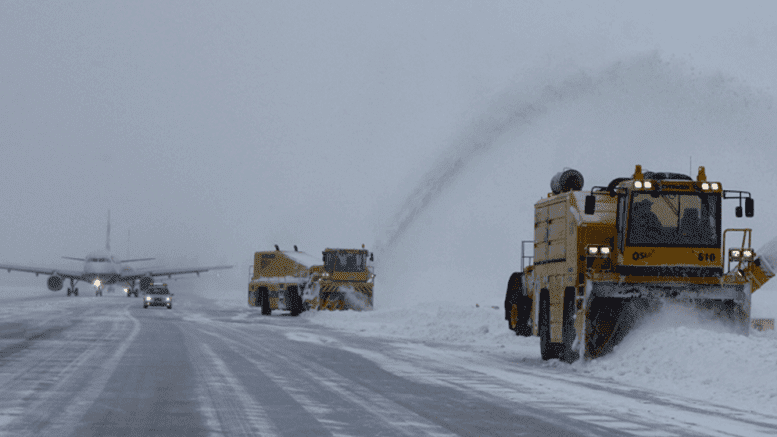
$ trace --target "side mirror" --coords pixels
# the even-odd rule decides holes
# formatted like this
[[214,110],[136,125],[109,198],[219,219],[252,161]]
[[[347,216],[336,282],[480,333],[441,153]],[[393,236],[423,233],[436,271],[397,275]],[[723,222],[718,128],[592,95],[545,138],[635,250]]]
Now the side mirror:
[[593,215],[595,211],[595,206],[596,200],[595,196],[591,194],[591,195],[586,196],[585,201],[585,214],[588,215]]
[[745,216],[748,217],[753,217],[754,213],[754,202],[753,198],[745,198]]
[[375,254],[371,253],[370,254],[370,261],[374,261],[374,257],[373,255]]
[[735,209],[735,213],[736,217],[741,218],[743,214],[742,212],[742,208],[741,206],[737,206]]

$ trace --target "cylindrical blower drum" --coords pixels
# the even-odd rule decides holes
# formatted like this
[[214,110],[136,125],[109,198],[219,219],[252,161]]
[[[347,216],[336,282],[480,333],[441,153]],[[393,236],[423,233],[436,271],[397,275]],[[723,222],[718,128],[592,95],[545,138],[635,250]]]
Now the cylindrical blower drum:
[[558,173],[551,179],[551,189],[554,194],[558,194],[563,192],[581,190],[584,183],[583,175],[579,171],[572,169],[568,169]]

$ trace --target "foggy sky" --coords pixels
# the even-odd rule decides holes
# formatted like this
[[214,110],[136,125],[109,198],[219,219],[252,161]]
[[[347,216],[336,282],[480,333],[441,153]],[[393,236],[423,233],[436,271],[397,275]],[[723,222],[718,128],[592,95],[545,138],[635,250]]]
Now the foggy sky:
[[[168,265],[237,264],[233,283],[242,287],[253,251],[296,245],[314,255],[326,247],[374,246],[386,238],[406,198],[460,152],[464,165],[387,257],[381,277],[386,287],[413,288],[438,275],[451,277],[442,287],[449,291],[465,280],[502,291],[515,260],[517,243],[532,236],[531,204],[547,192],[550,177],[565,166],[582,170],[588,187],[631,173],[636,162],[651,170],[688,172],[689,157],[726,188],[752,191],[756,201],[756,217],[746,223],[724,222],[726,226],[750,225],[762,239],[772,238],[769,188],[777,182],[769,159],[774,156],[773,98],[777,53],[776,8],[770,2],[710,5],[706,2],[666,2],[634,6],[605,1],[595,6],[566,2],[515,1],[331,2],[50,2],[0,2],[0,174],[4,187],[0,194],[3,262],[70,265],[59,256],[80,256],[104,245],[107,210],[112,215],[112,249],[119,258],[155,256]],[[508,121],[479,152],[466,152],[497,116]],[[523,124],[509,118],[510,107],[537,104],[545,111]],[[541,94],[548,89],[560,90],[563,96],[550,102]],[[481,260],[483,264],[460,260],[466,251]],[[470,282],[450,293],[465,295]],[[0,281],[22,274],[3,272]]]

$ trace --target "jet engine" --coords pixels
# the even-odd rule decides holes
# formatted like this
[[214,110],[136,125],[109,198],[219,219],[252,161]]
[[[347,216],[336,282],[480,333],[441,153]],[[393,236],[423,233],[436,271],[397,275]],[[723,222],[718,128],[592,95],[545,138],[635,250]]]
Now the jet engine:
[[141,278],[140,278],[139,282],[140,288],[143,291],[147,290],[153,283],[153,278],[149,276]]
[[59,276],[53,275],[48,278],[47,283],[49,290],[54,291],[58,291],[62,289],[63,287],[63,278]]

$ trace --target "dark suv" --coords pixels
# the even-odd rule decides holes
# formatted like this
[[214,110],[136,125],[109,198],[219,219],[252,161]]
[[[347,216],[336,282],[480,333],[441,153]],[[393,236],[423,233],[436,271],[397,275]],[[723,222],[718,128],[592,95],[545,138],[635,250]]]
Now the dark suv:
[[148,308],[148,306],[165,306],[169,309],[172,309],[172,298],[173,294],[170,293],[166,285],[167,284],[152,284],[145,292],[143,303],[144,308]]

